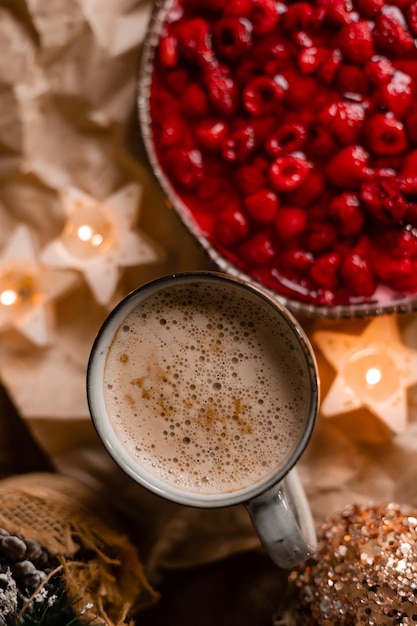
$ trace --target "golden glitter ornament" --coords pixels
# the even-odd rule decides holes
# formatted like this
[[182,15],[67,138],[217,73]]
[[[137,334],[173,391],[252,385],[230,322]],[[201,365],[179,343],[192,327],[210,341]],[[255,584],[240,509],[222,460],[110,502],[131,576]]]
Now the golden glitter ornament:
[[301,626],[387,626],[417,624],[417,510],[396,504],[372,504],[368,506],[353,505],[346,508],[339,514],[327,518],[318,533],[318,547],[316,553],[301,570],[293,571],[290,575],[290,585],[294,585],[297,604],[295,623]]

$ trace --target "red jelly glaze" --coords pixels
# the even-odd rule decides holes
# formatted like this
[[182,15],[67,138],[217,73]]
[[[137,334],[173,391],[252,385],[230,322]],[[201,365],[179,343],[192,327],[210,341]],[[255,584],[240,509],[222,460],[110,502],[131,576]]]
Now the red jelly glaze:
[[282,295],[325,306],[371,301],[378,287],[384,286],[397,293],[417,293],[417,2],[370,0],[318,0],[312,1],[234,0],[210,2],[203,0],[176,0],[168,13],[156,51],[150,98],[153,140],[160,166],[203,234],[215,249],[242,271]]

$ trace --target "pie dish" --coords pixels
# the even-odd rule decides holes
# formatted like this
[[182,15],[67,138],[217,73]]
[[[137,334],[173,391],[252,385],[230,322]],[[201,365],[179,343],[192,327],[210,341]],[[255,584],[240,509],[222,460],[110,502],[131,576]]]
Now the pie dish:
[[208,4],[200,0],[169,0],[156,3],[141,58],[138,86],[138,110],[141,133],[150,165],[169,203],[220,270],[258,284],[273,292],[293,313],[325,318],[358,317],[415,310],[417,302],[417,3],[400,0],[389,6],[381,0],[349,0],[277,3],[270,0],[215,0]]

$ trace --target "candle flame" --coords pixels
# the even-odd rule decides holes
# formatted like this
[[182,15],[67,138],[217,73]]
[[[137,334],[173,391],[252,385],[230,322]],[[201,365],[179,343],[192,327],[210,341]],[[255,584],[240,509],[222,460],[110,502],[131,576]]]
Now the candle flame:
[[365,377],[367,384],[372,386],[377,384],[381,381],[382,377],[382,373],[380,369],[376,367],[370,367],[366,372]]
[[92,228],[88,225],[84,224],[79,227],[77,231],[77,234],[80,240],[84,241],[88,242],[87,241],[91,240],[93,233]]
[[94,232],[92,227],[87,224],[83,224],[77,228],[77,235],[81,241],[85,242],[89,242],[95,247],[99,247],[103,243],[104,239],[103,235],[98,232]]
[[67,250],[73,257],[88,262],[89,258],[94,258],[110,249],[114,244],[114,226],[111,218],[103,206],[99,205],[90,206],[81,204],[70,216],[64,228],[62,240]]
[[0,306],[10,308],[19,309],[23,306],[29,305],[39,298],[40,294],[38,291],[37,280],[33,271],[29,267],[17,265],[13,265],[0,275]]
[[17,292],[11,289],[5,289],[4,291],[0,293],[0,303],[4,306],[11,306],[15,304],[18,298]]

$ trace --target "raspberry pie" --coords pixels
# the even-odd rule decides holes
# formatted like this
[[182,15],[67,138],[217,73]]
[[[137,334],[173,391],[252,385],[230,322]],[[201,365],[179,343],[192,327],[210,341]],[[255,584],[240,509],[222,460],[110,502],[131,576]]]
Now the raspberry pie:
[[417,1],[349,0],[282,1],[268,0],[170,0],[156,9],[144,51],[140,82],[139,109],[142,132],[153,169],[187,226],[200,240],[221,269],[250,278],[275,292],[291,309],[331,316],[336,310],[351,315],[413,307],[417,292]]

